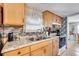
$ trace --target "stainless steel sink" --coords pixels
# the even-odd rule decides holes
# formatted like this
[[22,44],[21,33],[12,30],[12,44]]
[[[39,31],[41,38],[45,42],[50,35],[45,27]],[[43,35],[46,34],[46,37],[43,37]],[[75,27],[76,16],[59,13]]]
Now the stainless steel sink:
[[44,40],[49,38],[51,37],[41,37],[39,38],[29,38],[30,41],[36,41],[43,40],[44,38]]
[[31,38],[28,40],[33,41],[37,41],[41,39],[39,39]]

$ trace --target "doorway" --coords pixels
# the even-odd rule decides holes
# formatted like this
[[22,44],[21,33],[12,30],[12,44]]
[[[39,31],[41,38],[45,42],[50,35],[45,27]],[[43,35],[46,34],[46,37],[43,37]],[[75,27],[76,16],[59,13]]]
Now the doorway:
[[74,47],[74,46],[78,44],[78,23],[74,22],[73,23],[69,23],[69,36],[68,34],[69,38],[67,42],[68,42],[68,47],[69,49]]

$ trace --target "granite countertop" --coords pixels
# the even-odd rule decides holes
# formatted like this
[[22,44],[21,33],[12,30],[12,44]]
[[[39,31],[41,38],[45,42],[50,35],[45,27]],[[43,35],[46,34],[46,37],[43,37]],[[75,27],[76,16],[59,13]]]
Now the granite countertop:
[[8,42],[5,44],[1,52],[2,53],[3,53],[14,50],[20,48],[34,44],[44,41],[52,39],[53,38],[57,38],[58,40],[58,36],[53,36],[55,37],[50,37],[50,39],[49,38],[47,39],[42,39],[38,41],[31,41],[27,39],[21,39],[16,41]]

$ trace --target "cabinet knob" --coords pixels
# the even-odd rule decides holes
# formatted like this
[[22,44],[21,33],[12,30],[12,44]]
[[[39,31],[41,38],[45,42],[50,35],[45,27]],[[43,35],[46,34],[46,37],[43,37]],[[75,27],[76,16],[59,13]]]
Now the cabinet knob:
[[18,54],[21,54],[21,52],[18,52]]
[[46,49],[44,49],[44,53],[46,53]]

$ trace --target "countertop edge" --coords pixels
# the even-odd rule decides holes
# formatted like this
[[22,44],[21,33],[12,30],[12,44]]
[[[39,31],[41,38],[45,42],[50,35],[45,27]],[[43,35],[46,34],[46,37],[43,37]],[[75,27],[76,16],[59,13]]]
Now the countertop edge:
[[26,45],[26,47],[29,46],[33,45],[34,44],[39,43],[45,41],[51,40],[52,39],[56,37],[50,37],[50,38],[37,41],[34,41],[30,43],[28,43],[24,45],[19,46],[15,48],[14,47],[7,50],[5,49],[4,48],[1,52],[2,54],[8,52],[21,48],[25,47]]

